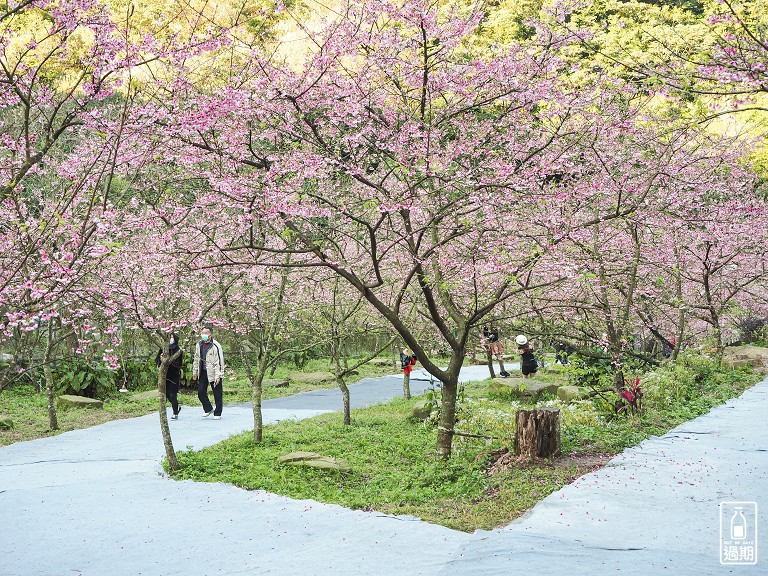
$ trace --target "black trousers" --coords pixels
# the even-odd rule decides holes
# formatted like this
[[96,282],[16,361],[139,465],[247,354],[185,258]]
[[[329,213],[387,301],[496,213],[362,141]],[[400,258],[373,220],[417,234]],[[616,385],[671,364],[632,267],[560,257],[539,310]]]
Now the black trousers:
[[179,413],[178,395],[179,387],[179,379],[166,378],[166,397],[170,402],[172,406],[174,415]]
[[[214,416],[221,416],[223,405],[223,387],[222,383],[209,382],[209,379],[206,371],[201,371],[199,375],[198,384],[198,397],[206,414],[214,410]],[[208,389],[209,383],[213,391],[214,396],[215,410],[211,403],[208,394]]]

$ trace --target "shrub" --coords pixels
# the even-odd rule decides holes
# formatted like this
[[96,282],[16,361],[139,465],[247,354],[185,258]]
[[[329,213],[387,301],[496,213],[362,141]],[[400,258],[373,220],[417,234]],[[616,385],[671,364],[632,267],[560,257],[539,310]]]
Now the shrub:
[[103,399],[115,391],[115,372],[109,369],[106,365],[81,359],[73,359],[65,361],[59,361],[53,366],[54,380],[56,384],[56,393],[61,394],[70,394]]
[[678,405],[686,401],[689,397],[692,385],[696,382],[697,373],[683,362],[676,362],[667,364],[655,370],[646,373],[642,378],[642,383],[644,395],[644,401],[647,406],[652,406],[656,409],[664,409]]
[[116,387],[120,387],[124,385],[132,391],[140,391],[151,390],[157,387],[157,367],[152,359],[127,359],[121,366],[115,376]]
[[504,409],[494,406],[492,402],[488,402],[481,398],[467,398],[459,407],[457,414],[458,421],[457,428],[464,432],[506,439],[513,437],[515,428],[515,412],[523,406],[517,401],[512,401],[505,405]]
[[768,318],[748,317],[740,321],[737,325],[739,336],[739,341],[744,344],[748,344],[766,341],[768,334]]
[[604,422],[604,417],[600,414],[592,401],[588,400],[573,401],[569,403],[564,403],[559,400],[551,400],[543,403],[543,406],[560,409],[561,428],[569,428],[577,426],[598,426]]

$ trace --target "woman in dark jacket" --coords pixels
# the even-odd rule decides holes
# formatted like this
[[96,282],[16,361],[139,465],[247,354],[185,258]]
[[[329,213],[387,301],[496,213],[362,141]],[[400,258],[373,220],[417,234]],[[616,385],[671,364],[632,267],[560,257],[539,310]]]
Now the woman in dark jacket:
[[534,350],[532,345],[524,335],[518,335],[515,340],[518,346],[518,352],[521,356],[521,371],[525,379],[526,378],[533,378],[538,368],[538,363],[534,354]]
[[[180,383],[180,375],[183,362],[183,351],[179,350],[179,334],[173,333],[169,341],[169,353],[172,358],[167,370],[166,379],[166,397],[171,403],[173,411],[172,419],[177,419],[181,408],[178,402],[178,394]],[[156,365],[159,367],[161,363],[161,356],[162,350],[159,350],[156,359]],[[178,355],[174,356],[178,351]]]

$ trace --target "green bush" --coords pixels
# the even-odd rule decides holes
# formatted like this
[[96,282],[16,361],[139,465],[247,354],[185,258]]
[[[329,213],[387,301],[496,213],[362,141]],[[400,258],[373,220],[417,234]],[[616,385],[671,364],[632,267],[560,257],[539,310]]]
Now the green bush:
[[132,391],[142,391],[155,389],[157,386],[157,367],[152,359],[145,360],[141,359],[129,359],[122,363],[120,368],[115,375],[115,381],[117,388],[125,386]]
[[103,364],[95,362],[89,362],[79,359],[56,362],[53,366],[54,380],[56,384],[56,393],[61,394],[69,394],[104,399],[115,391],[115,372]]
[[613,383],[613,369],[610,359],[604,358],[596,358],[577,355],[571,356],[571,368],[568,374],[569,385],[589,388],[593,390],[598,390],[612,387]]
[[152,360],[132,359],[125,361],[117,371],[111,369],[103,363],[76,358],[56,362],[52,368],[57,394],[70,394],[84,396],[92,398],[105,399],[115,394],[119,388],[124,385],[132,391],[138,391],[151,390],[157,386],[157,370]]
[[657,409],[665,409],[679,405],[689,399],[692,387],[696,379],[696,372],[682,362],[668,364],[647,373],[641,377],[641,388],[643,392],[643,402],[646,407],[652,406]]
[[484,398],[468,398],[461,404],[457,414],[457,429],[463,432],[499,438],[513,438],[515,427],[515,411],[523,407],[518,401],[505,402],[503,406]]

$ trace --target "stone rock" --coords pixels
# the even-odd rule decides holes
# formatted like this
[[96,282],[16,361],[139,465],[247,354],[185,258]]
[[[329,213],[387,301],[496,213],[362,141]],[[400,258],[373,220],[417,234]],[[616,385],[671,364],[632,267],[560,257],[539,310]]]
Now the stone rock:
[[285,388],[289,386],[289,380],[285,379],[266,379],[262,381],[263,387]]
[[319,372],[299,372],[288,375],[288,380],[299,383],[312,384],[317,384],[331,381],[335,381],[335,376],[329,372],[317,371]]
[[312,452],[293,452],[288,454],[278,457],[278,463],[295,466],[302,466],[328,470],[334,470],[343,472],[351,470],[351,467],[346,460],[325,456]]
[[490,391],[491,394],[508,394],[520,400],[536,400],[545,393],[549,393],[556,394],[559,387],[557,383],[542,382],[534,379],[514,378],[495,378],[491,380]]
[[100,400],[94,399],[73,395],[62,395],[57,397],[57,405],[60,406],[64,405],[87,408],[94,408],[99,409],[103,407],[103,402]]
[[722,366],[734,369],[742,367],[750,366],[760,372],[768,373],[768,348],[749,345],[728,347],[724,350]]
[[390,358],[380,357],[376,357],[369,361],[370,365],[377,366],[385,367],[393,365],[393,360]]
[[412,410],[412,414],[414,418],[420,420],[424,420],[428,418],[431,414],[432,408],[431,401],[425,400],[420,400],[413,405]]
[[739,369],[745,367],[753,367],[753,361],[748,358],[723,358],[722,364],[724,368],[731,369]]
[[158,396],[158,390],[150,390],[147,391],[135,393],[129,396],[129,400],[136,401],[157,400]]
[[6,416],[0,416],[0,429],[12,429],[14,425],[12,420],[10,417]]
[[338,459],[326,456],[317,459],[298,461],[293,461],[286,464],[296,466],[302,466],[328,470],[334,470],[342,472],[346,472],[351,470],[351,467],[348,462],[342,459]]
[[319,453],[311,452],[298,451],[296,452],[292,452],[288,454],[280,456],[277,459],[278,463],[286,463],[290,462],[311,459],[320,458],[323,456]]
[[579,388],[575,386],[560,386],[557,390],[557,395],[558,399],[564,402],[569,402],[573,400],[579,399],[583,396]]

